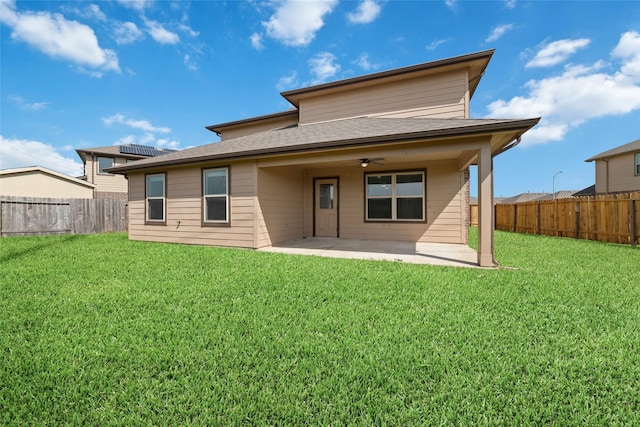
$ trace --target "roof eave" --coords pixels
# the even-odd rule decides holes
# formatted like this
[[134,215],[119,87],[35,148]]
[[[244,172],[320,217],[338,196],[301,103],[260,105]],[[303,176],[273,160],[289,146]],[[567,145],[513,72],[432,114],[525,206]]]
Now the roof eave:
[[398,76],[405,74],[441,68],[483,59],[486,61],[479,75],[470,77],[474,82],[470,89],[472,95],[489,62],[496,49],[487,50],[443,59],[406,67],[345,79],[297,89],[281,92],[280,94],[298,109],[300,96],[309,93],[333,89],[365,82]]
[[104,169],[108,173],[125,174],[136,171],[161,167],[199,163],[210,161],[219,161],[245,159],[261,156],[274,155],[280,155],[313,151],[321,151],[325,149],[350,148],[366,145],[375,145],[393,142],[404,143],[446,138],[451,138],[478,135],[484,135],[493,133],[519,130],[516,136],[510,141],[519,137],[539,122],[540,118],[514,120],[509,122],[493,123],[456,128],[439,129],[401,134],[395,134],[353,139],[315,142],[302,145],[260,149],[244,151],[239,153],[231,153],[220,155],[205,155],[173,160],[159,161],[143,165],[134,164]]

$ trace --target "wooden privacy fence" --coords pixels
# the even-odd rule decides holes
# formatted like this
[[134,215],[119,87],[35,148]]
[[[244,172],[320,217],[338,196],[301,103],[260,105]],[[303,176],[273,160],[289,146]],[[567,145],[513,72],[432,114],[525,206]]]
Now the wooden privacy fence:
[[544,235],[565,237],[635,245],[640,243],[640,192],[593,196],[539,201],[535,201],[512,204],[499,204],[495,206],[495,225],[498,230]]
[[98,199],[31,198],[10,196],[0,196],[0,236],[17,236],[63,234],[89,234],[105,232],[126,231],[126,201],[120,200]]

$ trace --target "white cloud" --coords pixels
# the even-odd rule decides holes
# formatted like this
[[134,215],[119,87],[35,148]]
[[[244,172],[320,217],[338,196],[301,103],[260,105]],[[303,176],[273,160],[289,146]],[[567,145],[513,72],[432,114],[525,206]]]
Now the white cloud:
[[353,63],[357,65],[363,69],[368,71],[371,70],[375,70],[380,68],[380,64],[375,63],[371,63],[369,59],[369,55],[366,53],[362,53],[355,62],[354,60]]
[[323,52],[317,54],[308,61],[311,68],[310,71],[313,76],[312,84],[318,84],[326,81],[337,73],[341,69],[340,65],[335,63],[336,56],[328,52]]
[[120,22],[115,24],[114,31],[114,38],[116,42],[120,45],[133,43],[140,40],[144,38],[144,33],[139,29],[135,23],[131,22]]
[[186,54],[184,56],[184,63],[187,68],[191,71],[197,71],[197,66],[195,62],[193,60],[190,55]]
[[142,12],[153,4],[153,0],[118,0],[118,3],[128,8],[135,10],[139,12]]
[[177,23],[177,28],[188,35],[192,37],[197,37],[200,33],[194,30],[189,26],[183,23],[179,23],[178,25]]
[[263,50],[264,46],[262,42],[262,35],[258,33],[253,33],[250,38],[251,42],[253,48],[257,50]]
[[376,19],[380,12],[381,8],[379,4],[372,0],[363,0],[358,6],[355,12],[347,15],[349,22],[354,23],[361,24],[365,24],[373,22]]
[[136,144],[137,142],[136,137],[133,135],[127,135],[116,141],[113,145],[123,145]]
[[72,176],[80,176],[83,172],[83,168],[82,163],[71,158],[65,157],[58,152],[56,148],[48,144],[37,141],[5,138],[0,134],[0,169],[15,168],[33,166],[41,166],[65,174]]
[[440,39],[432,42],[428,45],[427,44],[426,49],[431,51],[434,50],[439,46],[449,41],[449,39]]
[[61,9],[67,12],[73,13],[84,18],[90,19],[94,19],[100,21],[106,21],[107,19],[106,15],[102,12],[98,5],[94,4],[90,4],[83,8],[64,6]]
[[292,88],[298,86],[297,72],[293,71],[290,75],[281,77],[278,81],[276,85],[277,90],[280,91],[284,91]]
[[152,38],[158,42],[162,44],[177,44],[180,40],[178,35],[166,29],[165,29],[163,25],[155,21],[145,19],[145,24],[147,28],[147,31]]
[[51,14],[47,12],[16,12],[14,2],[0,2],[0,20],[12,28],[11,37],[16,40],[21,40],[53,58],[65,59],[81,66],[86,66],[105,71],[113,71],[120,72],[117,55],[114,51],[100,48],[96,35],[91,27],[72,20],[68,20],[58,13]]
[[22,110],[29,111],[27,110],[33,111],[37,111],[45,108],[51,102],[30,102],[21,97],[17,96],[9,96],[9,100],[10,99]]
[[265,28],[267,36],[275,39],[289,46],[303,46],[308,44],[314,39],[316,32],[320,30],[324,24],[323,17],[332,11],[338,0],[312,0],[308,1],[292,0],[283,0],[278,3],[278,8],[268,21],[262,23]]
[[174,149],[180,148],[179,147],[180,143],[178,141],[165,139],[160,139],[156,141],[157,146],[161,148]]
[[633,31],[629,31],[622,36],[618,44],[612,53],[612,56],[626,61],[620,71],[631,78],[640,78],[640,33]]
[[104,124],[109,126],[115,123],[124,125],[133,128],[142,130],[146,132],[157,133],[167,133],[171,132],[171,129],[166,127],[157,127],[152,125],[149,121],[145,120],[137,120],[125,117],[124,115],[117,113],[112,116],[102,119]]
[[590,43],[590,39],[583,38],[581,39],[565,39],[552,42],[548,44],[538,52],[534,58],[526,64],[525,68],[536,67],[547,67],[555,65],[565,61],[573,54],[580,49],[585,47]]
[[497,100],[488,105],[489,116],[503,118],[543,117],[540,124],[524,136],[523,145],[548,142],[563,139],[566,133],[589,120],[606,116],[627,114],[640,109],[640,75],[636,66],[640,58],[640,34],[633,32],[629,32],[622,35],[618,44],[612,52],[612,57],[621,59],[619,70],[609,73],[603,71],[609,65],[601,60],[590,66],[580,65],[567,66],[561,74],[538,80],[531,80],[525,84],[528,94],[507,100]]
[[445,0],[445,4],[448,8],[452,9],[456,9],[457,5],[457,0]]
[[508,9],[514,9],[516,6],[516,0],[505,0],[505,7]]
[[106,21],[107,19],[106,15],[100,10],[99,6],[95,4],[90,4],[92,5],[87,6],[86,11],[87,14],[101,21]]
[[507,32],[513,28],[513,24],[503,24],[505,25],[500,25],[496,27],[492,30],[490,34],[485,41],[486,42],[492,42],[497,40],[500,38]]

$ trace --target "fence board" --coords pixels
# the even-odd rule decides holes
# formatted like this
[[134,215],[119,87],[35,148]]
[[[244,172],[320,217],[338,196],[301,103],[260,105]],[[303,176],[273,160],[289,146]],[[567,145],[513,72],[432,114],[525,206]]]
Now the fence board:
[[15,236],[61,234],[88,234],[104,232],[126,231],[126,201],[107,199],[65,199],[43,198],[30,198],[10,196],[1,196],[0,201],[0,236]]
[[528,202],[516,204],[500,204],[495,206],[496,229],[506,231],[594,240],[606,242],[636,245],[640,242],[640,215],[638,211],[640,207],[640,192],[633,192],[608,195],[579,197],[573,198]]

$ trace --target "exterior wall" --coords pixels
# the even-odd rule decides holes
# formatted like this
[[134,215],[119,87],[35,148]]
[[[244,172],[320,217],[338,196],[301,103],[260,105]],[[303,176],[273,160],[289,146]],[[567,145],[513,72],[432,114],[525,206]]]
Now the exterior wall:
[[304,188],[304,175],[302,170],[298,168],[258,168],[258,206],[257,247],[262,247],[302,238],[303,234],[304,206],[303,202]]
[[640,191],[640,176],[635,175],[635,153],[627,153],[605,160],[596,160],[596,193],[608,193],[632,191]]
[[280,128],[297,123],[297,116],[293,115],[292,116],[273,119],[251,123],[240,126],[227,128],[222,131],[220,136],[222,140],[227,140],[260,132]]
[[468,85],[467,71],[456,71],[408,79],[331,94],[300,100],[300,123],[304,124],[356,117],[367,115],[372,116],[406,118],[404,117],[463,118],[468,116],[467,102],[468,98]]
[[[386,165],[375,168],[360,169],[346,168],[339,170],[334,168],[310,170],[305,174],[305,214],[304,233],[305,237],[313,237],[313,197],[312,192],[313,178],[336,176],[340,177],[339,196],[339,226],[341,238],[444,243],[467,244],[468,232],[466,225],[468,201],[467,197],[469,184],[467,171],[458,171],[456,160],[419,163],[404,163],[400,165]],[[403,222],[365,222],[365,191],[364,174],[372,172],[393,172],[413,169],[418,170],[426,170],[426,222],[417,223]]]
[[[88,182],[98,185],[96,189],[98,193],[122,193],[126,194],[128,186],[127,181],[124,175],[104,174],[99,174],[97,158],[100,157],[112,157],[114,156],[103,155],[97,156],[93,159],[89,155],[85,167],[85,172]],[[114,166],[120,166],[126,164],[126,159],[121,157],[114,157]]]
[[608,187],[607,178],[608,180],[607,173],[607,162],[599,160],[595,160],[595,166],[596,180],[595,189],[596,193],[606,193]]
[[145,225],[145,175],[141,173],[130,175],[129,210],[129,239],[138,240],[251,248],[255,247],[254,238],[254,225],[255,165],[252,161],[230,164],[230,225],[202,226],[202,199],[201,194],[202,168],[193,166],[161,171],[166,173],[166,225]]
[[78,183],[76,183],[36,171],[12,175],[4,175],[0,176],[0,195],[9,196],[38,197],[75,198],[94,198],[94,189]]

